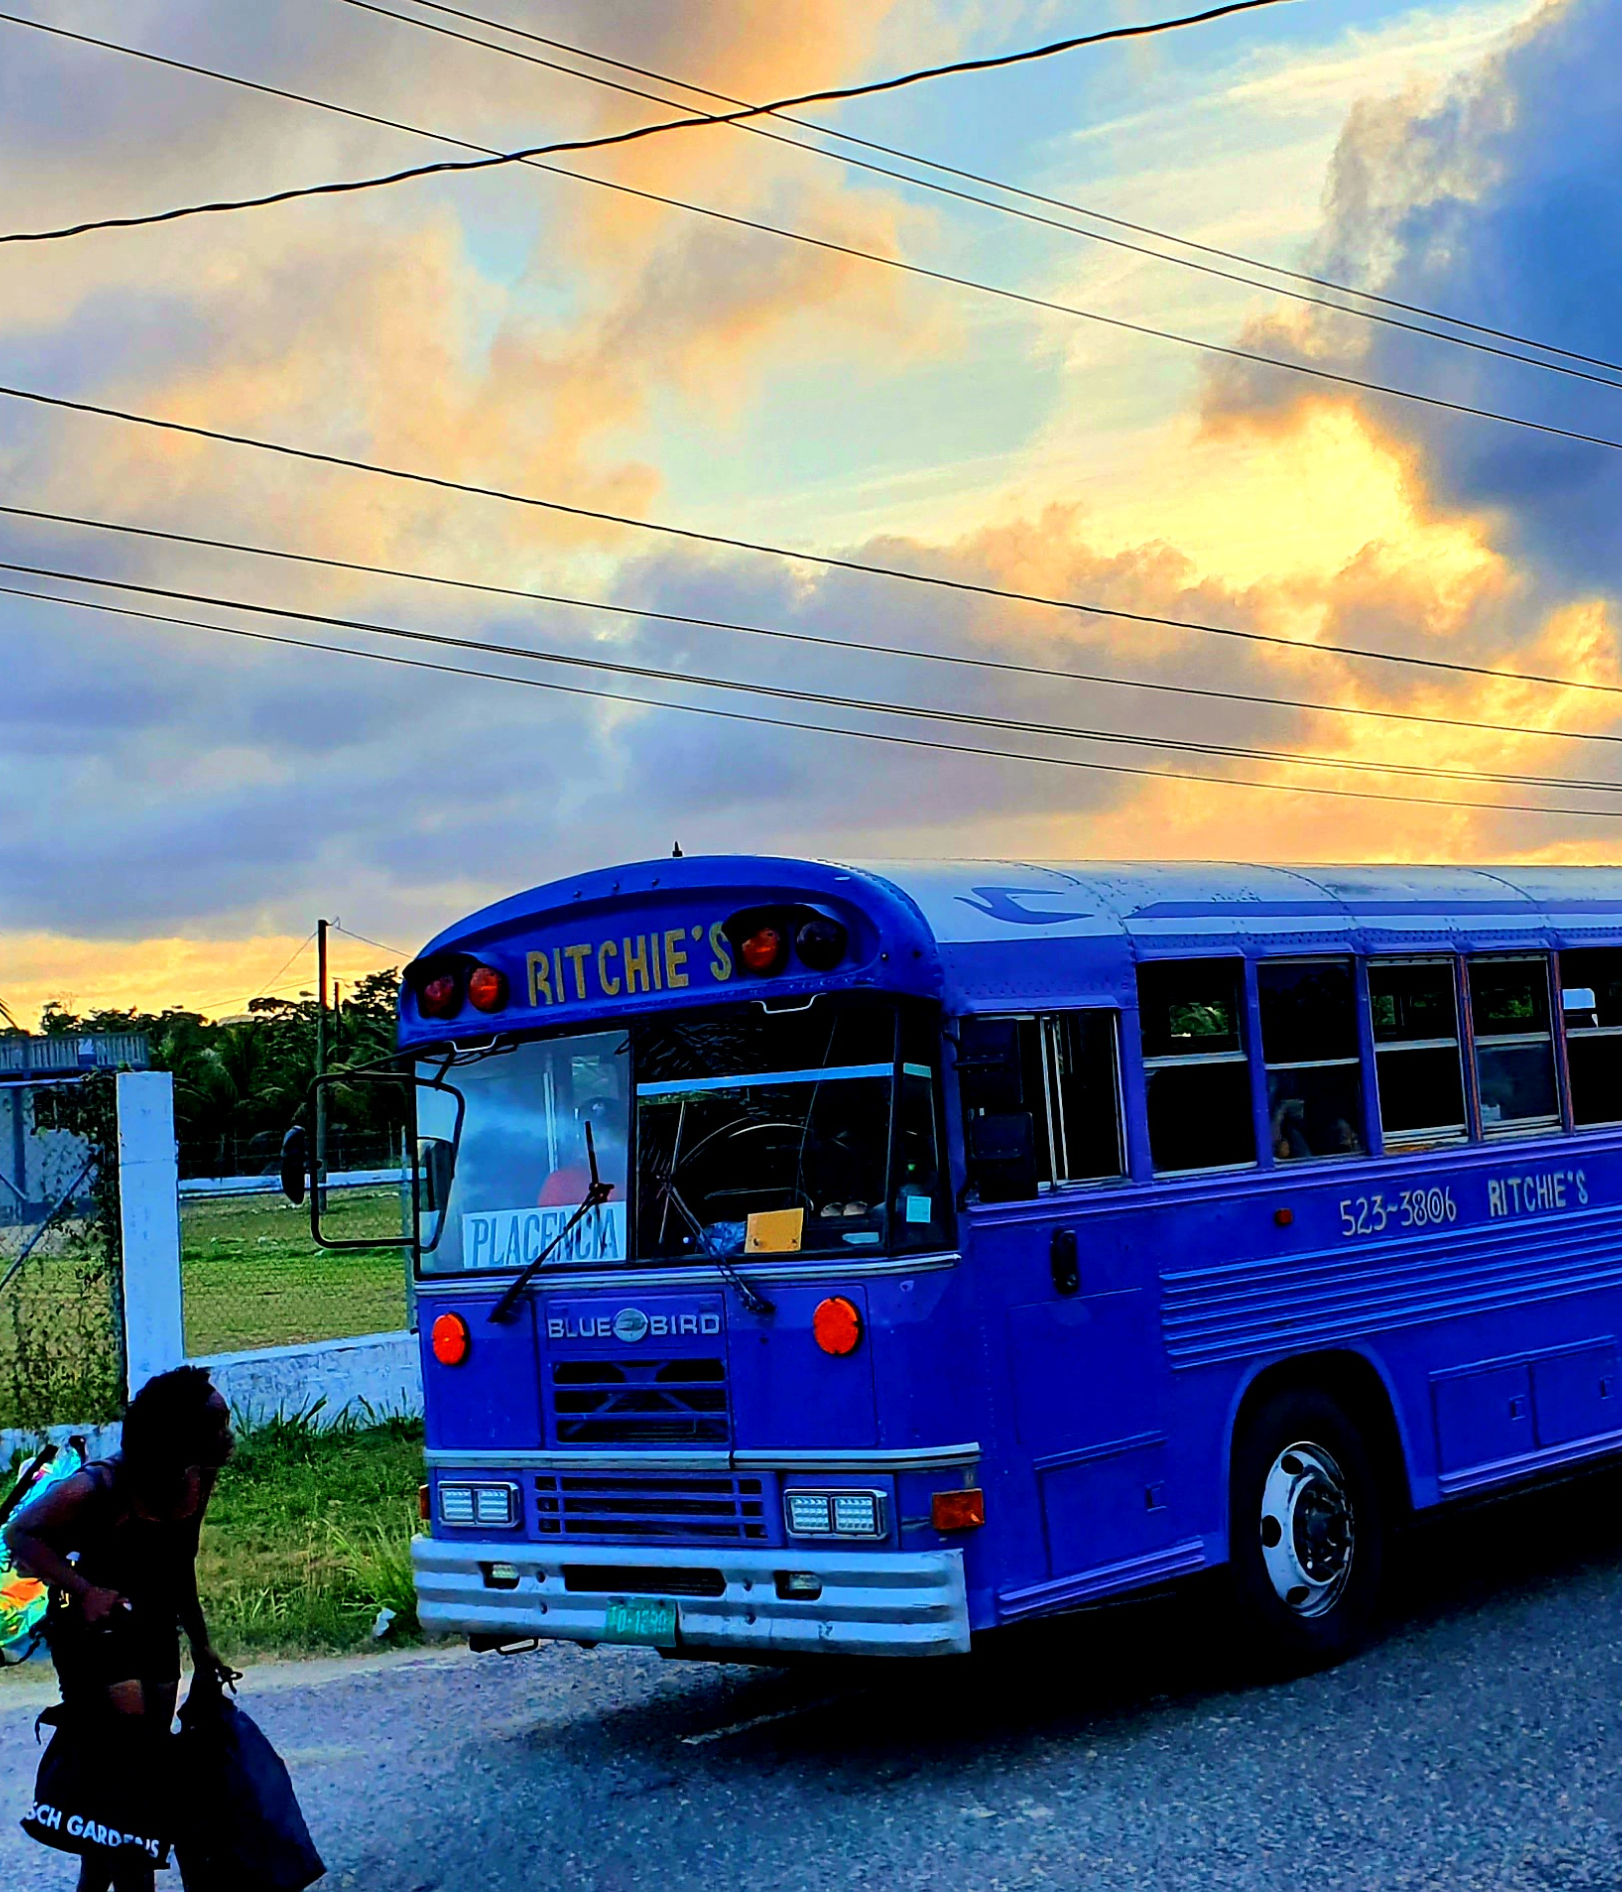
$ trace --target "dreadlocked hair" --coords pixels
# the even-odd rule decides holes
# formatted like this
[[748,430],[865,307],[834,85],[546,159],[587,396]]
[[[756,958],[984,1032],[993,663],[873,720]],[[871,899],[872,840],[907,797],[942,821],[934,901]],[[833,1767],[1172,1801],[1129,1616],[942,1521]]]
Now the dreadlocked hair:
[[122,1453],[126,1469],[138,1488],[154,1494],[165,1493],[178,1485],[187,1469],[203,1462],[217,1427],[205,1410],[214,1390],[206,1369],[185,1364],[149,1379],[127,1404],[122,1425]]

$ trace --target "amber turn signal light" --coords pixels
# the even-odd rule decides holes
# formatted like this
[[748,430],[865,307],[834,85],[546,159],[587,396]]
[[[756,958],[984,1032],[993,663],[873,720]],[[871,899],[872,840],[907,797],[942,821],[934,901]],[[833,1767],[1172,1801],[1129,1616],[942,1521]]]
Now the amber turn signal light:
[[980,1488],[961,1488],[933,1493],[931,1500],[930,1517],[933,1528],[943,1533],[981,1527],[986,1521],[984,1490]]
[[851,1301],[842,1296],[834,1296],[821,1301],[814,1311],[812,1322],[813,1338],[824,1352],[837,1357],[849,1355],[855,1350],[861,1340],[862,1326],[859,1311]]
[[440,1315],[435,1319],[431,1332],[431,1347],[436,1361],[447,1366],[458,1366],[466,1361],[471,1348],[471,1337],[467,1323],[459,1314],[447,1312]]
[[418,1505],[420,1521],[426,1524],[431,1522],[431,1496],[429,1484],[421,1484],[418,1491]]

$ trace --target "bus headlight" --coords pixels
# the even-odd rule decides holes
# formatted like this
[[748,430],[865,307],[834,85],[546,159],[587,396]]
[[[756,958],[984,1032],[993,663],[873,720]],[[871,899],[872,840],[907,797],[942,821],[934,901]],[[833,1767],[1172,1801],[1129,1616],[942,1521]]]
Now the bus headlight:
[[792,1491],[785,1493],[785,1525],[790,1536],[801,1537],[880,1538],[886,1534],[885,1500],[883,1493],[876,1491]]
[[444,1525],[456,1527],[512,1528],[517,1522],[518,1488],[510,1483],[440,1483],[438,1490],[439,1518]]

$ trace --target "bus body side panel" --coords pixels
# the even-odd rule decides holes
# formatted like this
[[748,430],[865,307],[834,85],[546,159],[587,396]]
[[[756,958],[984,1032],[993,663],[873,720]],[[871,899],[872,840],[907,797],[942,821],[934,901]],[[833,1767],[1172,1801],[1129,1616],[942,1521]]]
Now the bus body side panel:
[[[1411,1502],[1418,1508],[1622,1449],[1622,1138],[1608,1134],[1519,1140],[1177,1183],[1056,1193],[972,1215],[966,1235],[998,1428],[987,1486],[1000,1621],[1135,1586],[1227,1557],[1229,1456],[1244,1397],[1264,1375],[1294,1362],[1302,1380],[1343,1378],[1330,1356],[1356,1355],[1385,1390]],[[1048,1259],[1055,1229],[1077,1230],[1082,1288],[1074,1298],[1055,1294]]]
[[1245,1391],[1272,1368],[1329,1354],[1352,1351],[1370,1362],[1389,1391],[1412,1503],[1417,1509],[1622,1449],[1622,1142],[1613,1134],[1500,1141],[1413,1156],[1273,1171],[1263,1188],[1253,1176],[1239,1233],[1222,1217],[1227,1240],[1216,1241],[1206,1205],[1164,1206],[1155,1233],[1169,1381],[1168,1424],[1177,1449],[1176,1487],[1213,1556],[1225,1555],[1227,1470],[1233,1429]]

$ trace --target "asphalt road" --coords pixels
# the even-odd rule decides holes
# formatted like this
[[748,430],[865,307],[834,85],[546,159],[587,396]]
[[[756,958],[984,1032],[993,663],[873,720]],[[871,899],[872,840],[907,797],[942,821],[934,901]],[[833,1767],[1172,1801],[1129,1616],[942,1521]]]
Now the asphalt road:
[[[642,1892],[717,1892],[729,1888],[1137,1892],[1323,1892],[1327,1888],[1415,1888],[1436,1892],[1622,1892],[1622,1478],[1608,1475],[1427,1527],[1409,1550],[1382,1639],[1352,1665],[1287,1685],[1249,1686],[1230,1672],[1218,1623],[1197,1596],[1154,1601],[993,1642],[966,1663],[772,1671],[671,1663],[643,1651],[554,1649],[509,1660],[440,1650],[398,1660],[275,1667],[250,1675],[241,1697],[286,1755],[336,1886],[379,1892]],[[0,1836],[0,1882],[18,1892],[66,1892],[72,1864],[31,1845],[10,1823],[27,1799],[39,1686],[14,1681],[0,1692],[0,1766],[10,1804]]]

